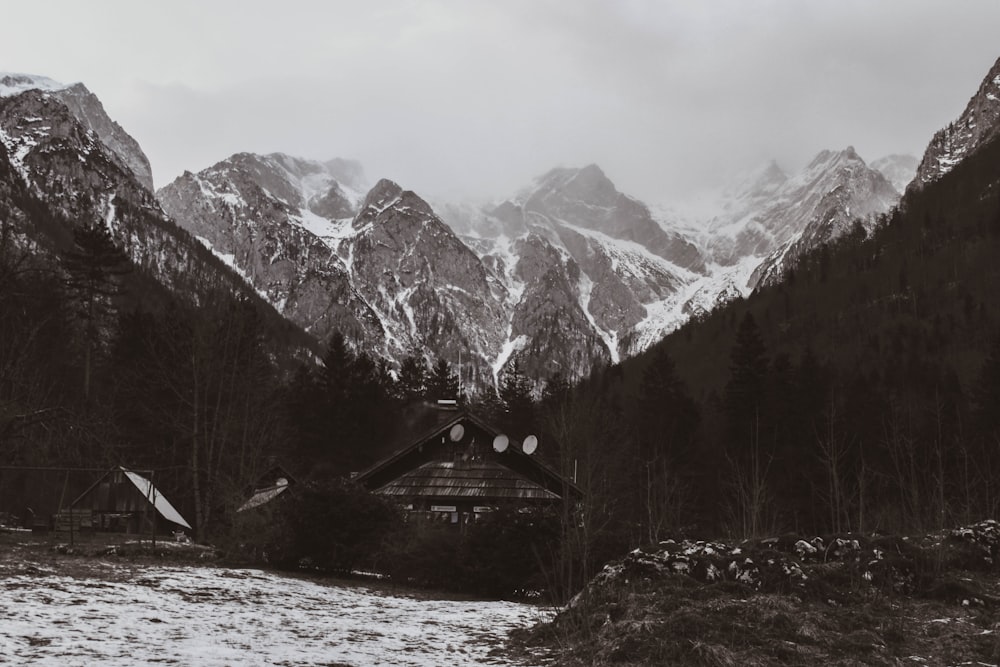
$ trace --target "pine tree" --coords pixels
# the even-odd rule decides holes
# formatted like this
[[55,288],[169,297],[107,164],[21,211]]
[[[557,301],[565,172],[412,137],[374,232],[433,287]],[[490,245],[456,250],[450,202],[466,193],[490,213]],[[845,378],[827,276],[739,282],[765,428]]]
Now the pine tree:
[[557,404],[565,400],[570,394],[572,387],[562,372],[557,371],[547,380],[542,395],[542,405],[550,405]]
[[499,391],[501,400],[504,406],[506,427],[516,434],[525,435],[534,429],[536,420],[535,405],[532,395],[532,383],[515,358],[504,373]]
[[736,341],[730,355],[730,378],[725,391],[726,408],[731,429],[735,435],[745,436],[751,424],[760,419],[765,396],[769,365],[765,346],[753,315],[748,311],[740,323]]
[[984,361],[974,388],[975,414],[977,425],[982,433],[991,439],[1000,431],[1000,335],[993,342],[988,356]]
[[427,393],[428,369],[424,357],[413,354],[406,357],[401,364],[398,381],[398,393],[400,398],[406,401],[420,400]]
[[332,403],[342,401],[347,397],[354,370],[356,355],[347,343],[345,338],[341,332],[335,331],[332,335],[323,359],[323,365],[320,371],[320,381],[326,394],[327,400]]
[[84,324],[85,357],[84,380],[84,396],[89,399],[90,395],[92,356],[100,341],[100,324],[110,311],[110,299],[123,293],[118,281],[120,277],[130,272],[128,257],[114,242],[107,228],[102,225],[85,223],[74,229],[74,248],[64,255],[64,267],[68,275],[64,285],[77,301],[76,315]]
[[429,399],[434,401],[445,399],[459,399],[459,384],[457,375],[453,372],[451,366],[446,359],[441,358],[435,365],[427,382],[427,395]]

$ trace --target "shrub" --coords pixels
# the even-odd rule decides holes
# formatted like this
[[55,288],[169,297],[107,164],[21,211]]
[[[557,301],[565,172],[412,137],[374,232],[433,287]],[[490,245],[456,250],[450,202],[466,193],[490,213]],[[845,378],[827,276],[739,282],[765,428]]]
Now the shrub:
[[244,522],[247,527],[256,526],[259,532],[247,536],[247,549],[260,552],[265,561],[277,567],[294,568],[305,564],[324,571],[348,572],[359,567],[375,568],[383,539],[400,525],[401,521],[397,508],[382,498],[371,494],[355,483],[344,479],[321,484],[300,484],[289,490],[281,499],[267,505],[267,510]]

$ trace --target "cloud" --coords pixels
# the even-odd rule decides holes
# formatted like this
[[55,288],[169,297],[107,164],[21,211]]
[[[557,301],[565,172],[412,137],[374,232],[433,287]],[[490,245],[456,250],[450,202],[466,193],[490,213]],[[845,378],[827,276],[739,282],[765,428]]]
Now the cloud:
[[50,0],[7,7],[11,30],[0,45],[0,67],[85,82],[149,154],[159,186],[186,169],[198,170],[239,151],[281,151],[313,158],[352,157],[362,160],[371,179],[387,176],[426,195],[508,195],[551,166],[600,163],[622,190],[651,201],[671,201],[771,157],[793,171],[819,151],[853,144],[869,160],[891,152],[920,153],[934,131],[956,117],[998,54],[992,28],[1000,23],[1000,4],[990,0],[943,3],[928,0],[842,1],[718,0],[710,3],[643,0],[563,0],[332,2],[177,2],[157,4],[107,0],[83,3]]

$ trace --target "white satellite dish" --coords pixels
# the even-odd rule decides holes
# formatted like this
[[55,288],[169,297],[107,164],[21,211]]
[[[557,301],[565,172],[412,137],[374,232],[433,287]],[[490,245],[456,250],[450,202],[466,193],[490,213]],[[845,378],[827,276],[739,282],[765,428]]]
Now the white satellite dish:
[[528,455],[533,454],[536,450],[538,445],[538,441],[537,437],[533,435],[528,435],[525,439],[522,446],[523,452]]
[[496,452],[500,453],[504,452],[507,448],[509,443],[509,438],[505,435],[501,434],[496,436],[493,442],[493,447]]
[[462,438],[464,434],[464,427],[460,424],[455,424],[451,429],[449,435],[450,439],[454,442],[459,442]]
[[275,486],[280,487],[288,486],[289,482],[286,477],[280,477],[275,481]]

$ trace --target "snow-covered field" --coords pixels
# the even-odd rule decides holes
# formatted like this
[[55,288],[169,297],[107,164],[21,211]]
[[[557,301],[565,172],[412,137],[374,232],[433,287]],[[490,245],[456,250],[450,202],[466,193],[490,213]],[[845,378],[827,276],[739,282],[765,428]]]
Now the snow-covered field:
[[236,665],[317,665],[340,666],[397,665],[444,666],[516,664],[497,650],[511,628],[530,625],[544,612],[533,606],[506,602],[453,600],[395,593],[359,585],[345,585],[250,570],[203,567],[137,566],[98,561],[67,571],[59,565],[7,561],[0,569],[0,664],[125,666],[159,664],[211,666]]

